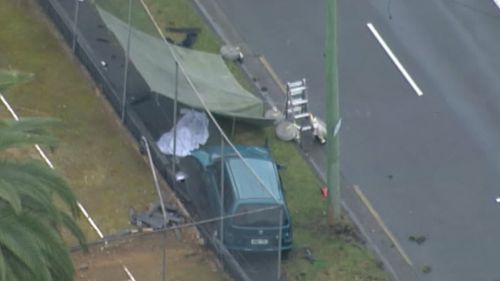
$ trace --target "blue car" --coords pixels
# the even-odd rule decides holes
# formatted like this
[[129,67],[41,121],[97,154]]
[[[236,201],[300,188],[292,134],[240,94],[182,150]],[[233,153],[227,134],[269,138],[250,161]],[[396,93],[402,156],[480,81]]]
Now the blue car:
[[[207,190],[206,194],[210,216],[215,217],[223,215],[227,218],[218,222],[216,234],[228,249],[233,250],[256,252],[265,251],[276,251],[280,249],[286,253],[292,248],[292,226],[289,213],[284,196],[282,182],[279,175],[278,166],[271,157],[269,151],[266,147],[247,146],[236,146],[237,151],[243,156],[244,162],[229,146],[223,151],[225,157],[221,157],[221,147],[211,147],[207,149],[195,151],[193,155],[202,167],[202,179],[203,185]],[[260,183],[255,174],[260,178],[265,187]],[[222,234],[220,230],[222,226]]]

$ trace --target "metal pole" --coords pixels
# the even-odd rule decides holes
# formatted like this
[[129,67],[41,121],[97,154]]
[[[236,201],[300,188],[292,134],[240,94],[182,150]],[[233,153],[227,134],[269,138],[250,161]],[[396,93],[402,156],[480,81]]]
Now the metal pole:
[[283,210],[281,206],[280,205],[279,218],[279,225],[278,244],[278,255],[277,274],[277,280],[279,281],[281,276],[281,270],[282,250],[282,238],[283,218]]
[[221,138],[221,183],[220,181],[221,187],[221,201],[220,205],[221,207],[220,214],[221,220],[220,227],[219,232],[220,230],[220,240],[223,245],[224,234],[223,230],[224,230],[224,183],[224,175],[225,177],[224,170],[224,144],[225,146],[224,138]]
[[234,137],[235,131],[236,118],[234,116],[232,119],[231,135],[232,139]]
[[[176,168],[177,159],[176,152],[177,138],[176,140],[177,134],[177,129],[176,125],[177,121],[177,117],[178,95],[178,80],[179,68],[177,60],[175,63],[175,83],[174,96],[173,117],[173,166],[172,168],[174,176],[175,179]],[[174,181],[174,185],[173,187],[175,191],[175,180]]]
[[339,141],[338,130],[340,126],[339,109],[338,82],[337,50],[336,41],[336,0],[326,0],[327,15],[326,30],[326,42],[325,46],[326,52],[326,96],[327,130],[329,134],[327,148],[327,182],[329,198],[328,212],[329,222],[332,226],[336,221],[340,220],[341,214],[340,172],[339,157]]
[[128,75],[129,57],[130,53],[131,35],[131,22],[132,4],[132,0],[129,0],[128,7],[128,29],[127,42],[125,58],[124,74],[123,85],[122,90],[123,88],[122,97],[122,104],[121,117],[121,121],[124,122],[125,118],[126,111],[127,89],[128,79]]
[[73,25],[73,31],[72,48],[72,52],[75,53],[76,45],[76,32],[78,19],[79,13],[79,4],[81,0],[75,0],[75,9]]
[[149,143],[146,137],[142,136],[142,141],[144,142],[149,162],[153,177],[155,185],[156,190],[158,194],[160,201],[161,211],[162,209],[164,232],[163,230],[162,249],[163,253],[162,256],[162,266],[161,281],[165,281],[166,271],[166,226],[168,221],[165,207],[163,197],[161,192],[157,175],[155,169],[150,150]]

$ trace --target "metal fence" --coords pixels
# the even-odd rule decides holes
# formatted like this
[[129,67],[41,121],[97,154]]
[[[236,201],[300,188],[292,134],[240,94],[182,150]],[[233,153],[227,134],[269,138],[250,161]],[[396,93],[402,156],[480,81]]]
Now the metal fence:
[[[156,169],[181,199],[194,218],[188,226],[196,226],[212,249],[221,260],[225,270],[238,280],[281,280],[282,242],[290,238],[283,230],[284,225],[291,225],[282,207],[284,199],[277,189],[270,188],[269,174],[250,163],[244,153],[259,153],[258,149],[249,152],[233,144],[225,132],[235,133],[235,119],[214,116],[206,106],[202,95],[173,55],[175,63],[169,66],[170,70],[164,77],[173,80],[175,99],[170,99],[155,93],[129,59],[130,48],[134,48],[134,38],[129,36],[127,46],[121,46],[115,35],[111,33],[99,15],[98,7],[106,10],[127,24],[129,29],[136,28],[164,42],[166,51],[171,50],[153,14],[141,0],[127,1],[101,0],[92,1],[38,0],[52,20],[75,55],[85,67],[136,140],[141,150],[147,149]],[[182,132],[176,127],[189,112],[205,117],[208,137],[200,146],[198,158],[192,156],[182,157],[176,155],[181,144],[177,143]],[[233,189],[238,177],[244,177],[259,190],[236,195]],[[187,93],[199,97],[203,108],[194,108],[178,102],[177,97]],[[277,204],[237,205],[234,201],[240,198],[253,200],[252,195],[274,200]],[[161,151],[157,141],[169,132],[173,135],[173,153],[166,154]],[[244,250],[270,249],[264,258],[246,254]],[[204,156],[209,160],[218,159],[212,163],[203,163]],[[255,217],[265,222],[254,221],[253,213],[262,214]],[[181,80],[191,88],[180,88]],[[263,275],[258,275],[263,271],[268,271]],[[182,171],[182,180],[178,177]],[[239,192],[245,192],[245,186]],[[216,180],[206,179],[211,176]]]

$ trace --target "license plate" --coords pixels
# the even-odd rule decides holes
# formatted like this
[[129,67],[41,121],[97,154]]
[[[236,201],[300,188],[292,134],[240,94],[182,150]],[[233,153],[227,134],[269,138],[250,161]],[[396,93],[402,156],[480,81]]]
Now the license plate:
[[267,245],[268,243],[268,239],[251,239],[251,244],[254,245]]

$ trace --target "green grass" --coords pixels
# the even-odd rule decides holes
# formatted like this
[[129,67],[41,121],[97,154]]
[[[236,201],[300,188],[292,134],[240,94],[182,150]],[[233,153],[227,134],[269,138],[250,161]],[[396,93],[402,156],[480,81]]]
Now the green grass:
[[[282,142],[276,138],[272,129],[256,129],[246,125],[238,124],[234,139],[235,143],[262,145],[267,140],[273,155],[277,162],[287,167],[280,172],[282,177],[287,201],[292,218],[294,230],[294,248],[289,257],[283,264],[285,273],[289,280],[340,281],[365,280],[378,281],[387,280],[386,274],[380,267],[373,253],[364,247],[358,238],[352,225],[347,219],[341,222],[334,228],[328,227],[326,214],[327,202],[320,194],[322,183],[311,168],[302,157],[294,143]],[[317,261],[313,264],[304,258],[303,252],[305,248],[311,249]]]
[[[40,18],[26,10],[32,10],[30,1],[0,1],[0,68],[11,68],[35,73],[33,81],[15,87],[4,94],[20,116],[34,116],[55,117],[62,120],[64,128],[55,130],[56,135],[60,140],[60,146],[53,152],[47,151],[57,170],[66,178],[77,194],[80,200],[106,235],[128,227],[128,207],[142,209],[155,198],[154,188],[148,167],[138,154],[126,133],[116,122],[114,113],[110,111],[101,97],[91,85],[90,81],[82,72],[79,63],[69,58],[69,54],[65,52]],[[81,225],[90,241],[98,237],[86,221],[81,218]]]

